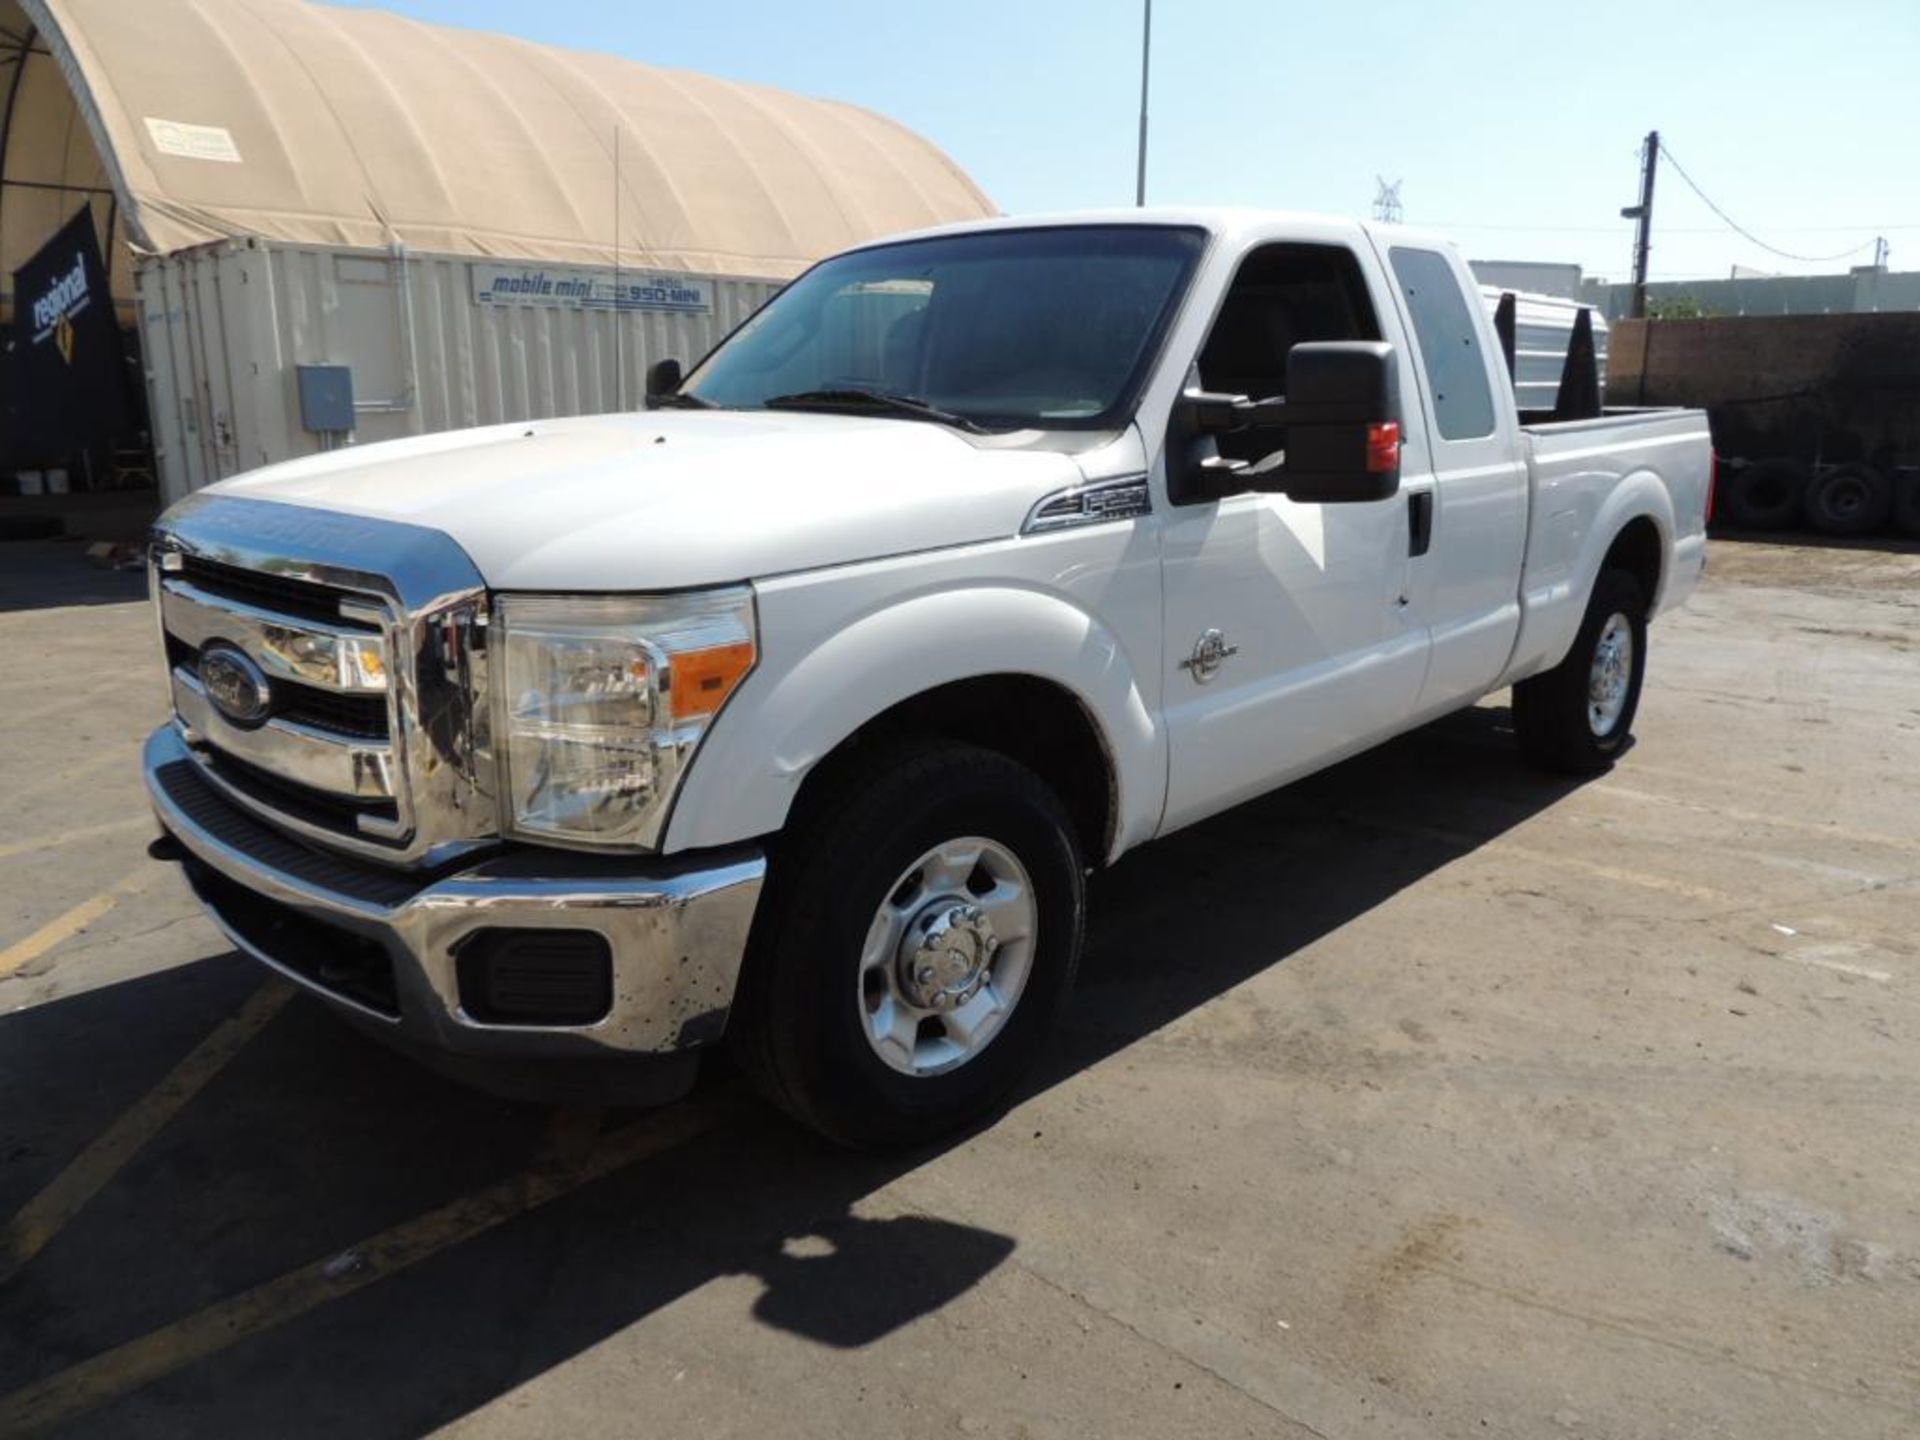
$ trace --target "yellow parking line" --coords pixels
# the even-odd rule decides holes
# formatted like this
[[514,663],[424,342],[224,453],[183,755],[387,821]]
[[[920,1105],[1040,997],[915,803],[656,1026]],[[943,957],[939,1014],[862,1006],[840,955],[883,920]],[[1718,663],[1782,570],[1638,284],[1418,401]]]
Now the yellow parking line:
[[62,831],[32,839],[0,845],[0,860],[61,847],[109,834],[130,830],[154,828],[155,821],[143,815],[135,817]]
[[601,1139],[578,1167],[570,1170],[538,1165],[398,1225],[327,1258],[307,1264],[0,1399],[0,1434],[19,1437],[38,1433],[141,1388],[177,1370],[403,1270],[645,1158],[688,1142],[743,1109],[738,1093],[724,1092],[659,1111]]
[[0,1252],[0,1284],[4,1284],[49,1243],[83,1206],[97,1194],[151,1138],[181,1110],[246,1043],[276,1015],[294,992],[286,982],[270,980],[253,993],[238,1013],[221,1024],[76,1157],[8,1222]]
[[597,1107],[567,1106],[556,1110],[550,1120],[532,1163],[535,1168],[571,1170],[586,1162],[600,1133],[604,1112]]
[[133,775],[133,763],[130,759],[140,748],[142,741],[128,740],[111,744],[88,759],[72,766],[60,773],[15,790],[11,797],[16,806],[28,798],[63,788],[82,777],[113,766],[127,765],[129,775]]
[[82,688],[65,690],[60,700],[37,708],[14,712],[9,717],[10,723],[21,725],[32,724],[48,717],[69,712],[77,708],[93,704],[98,696],[111,691],[125,692],[126,686],[125,675],[119,675]]
[[1650,872],[1630,869],[1507,842],[1496,842],[1500,850],[1546,864],[1570,869],[1619,883],[1670,894],[1705,903],[1731,907],[1747,904],[1749,900],[1710,886],[1698,885]]
[[4,979],[97,921],[115,907],[120,899],[135,893],[151,882],[156,866],[146,865],[132,872],[120,881],[61,914],[21,940],[0,951],[0,979]]
[[1434,827],[1381,820],[1341,811],[1331,818],[1370,830],[1443,844],[1466,852],[1485,851],[1518,856],[1544,864],[1575,870],[1619,883],[1667,893],[1702,902],[1730,906],[1746,903],[1738,896],[1712,887],[1697,885],[1660,874],[1616,866],[1534,847],[1498,835],[1483,841],[1468,834]]
[[1903,836],[1706,803],[1677,796],[1646,791],[1607,780],[1585,792],[1602,798],[1615,797],[1637,802],[1665,805],[1706,813],[1716,818],[1791,830],[1836,841],[1916,851],[1920,851],[1920,836]]

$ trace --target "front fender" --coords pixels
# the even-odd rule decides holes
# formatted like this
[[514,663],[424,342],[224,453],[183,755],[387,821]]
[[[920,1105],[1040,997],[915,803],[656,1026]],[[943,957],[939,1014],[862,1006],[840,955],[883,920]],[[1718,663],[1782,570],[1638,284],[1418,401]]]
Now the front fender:
[[762,660],[713,726],[688,771],[667,830],[666,851],[723,845],[780,830],[806,774],[852,733],[895,705],[942,685],[982,676],[1017,674],[1054,682],[1079,699],[1103,739],[1116,794],[1112,856],[1152,835],[1164,798],[1167,754],[1155,696],[1147,691],[1128,647],[1099,619],[1063,594],[1005,584],[961,583],[928,592],[895,596],[856,616],[837,617],[830,582],[815,595],[804,584],[777,595],[762,589]]

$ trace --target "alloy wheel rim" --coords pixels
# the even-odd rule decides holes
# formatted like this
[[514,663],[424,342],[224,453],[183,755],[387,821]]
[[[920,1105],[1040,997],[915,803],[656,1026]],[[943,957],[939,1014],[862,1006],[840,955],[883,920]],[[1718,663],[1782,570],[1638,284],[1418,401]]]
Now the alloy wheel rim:
[[902,872],[876,909],[861,956],[855,998],[862,1029],[873,1052],[897,1073],[921,1078],[954,1070],[974,1058],[1001,1032],[1016,1007],[1030,974],[1039,927],[1033,881],[1013,851],[998,842],[970,835],[932,846]]
[[1616,612],[1609,616],[1599,635],[1591,664],[1587,692],[1587,717],[1591,733],[1600,739],[1609,736],[1617,726],[1625,709],[1630,687],[1634,654],[1634,641],[1631,623],[1625,615]]

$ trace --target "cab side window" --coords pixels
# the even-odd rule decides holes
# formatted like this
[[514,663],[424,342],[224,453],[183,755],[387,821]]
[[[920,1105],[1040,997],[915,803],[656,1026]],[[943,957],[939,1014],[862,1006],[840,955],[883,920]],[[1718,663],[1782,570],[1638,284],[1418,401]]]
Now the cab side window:
[[[1274,244],[1251,251],[1242,261],[1196,364],[1202,389],[1265,398],[1285,396],[1287,354],[1295,344],[1315,342],[1381,339],[1378,322],[1357,259],[1341,246]],[[1275,431],[1223,435],[1218,444],[1223,457],[1257,461],[1275,446]]]
[[1435,425],[1442,440],[1459,440],[1486,437],[1495,429],[1494,405],[1479,335],[1462,288],[1445,256],[1435,251],[1397,245],[1390,250],[1390,261],[1396,282],[1402,287],[1434,405]]

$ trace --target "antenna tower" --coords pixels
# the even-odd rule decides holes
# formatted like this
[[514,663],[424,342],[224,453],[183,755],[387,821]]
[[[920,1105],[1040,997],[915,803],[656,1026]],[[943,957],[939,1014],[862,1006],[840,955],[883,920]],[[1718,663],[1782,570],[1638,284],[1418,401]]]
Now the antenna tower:
[[1390,183],[1376,174],[1377,192],[1372,205],[1372,218],[1383,223],[1399,223],[1403,216],[1403,207],[1400,197],[1400,190],[1404,180],[1398,179]]

